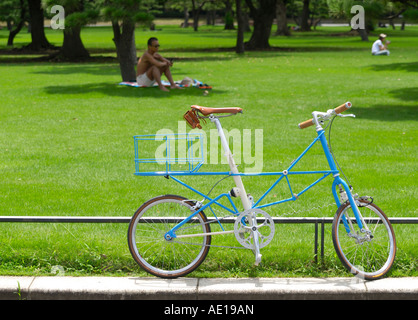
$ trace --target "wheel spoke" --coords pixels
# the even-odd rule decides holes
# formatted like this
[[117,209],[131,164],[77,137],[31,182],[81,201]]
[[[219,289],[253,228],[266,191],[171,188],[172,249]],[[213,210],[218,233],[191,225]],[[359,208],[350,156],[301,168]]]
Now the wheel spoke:
[[[172,217],[185,217],[191,214],[191,209],[192,203],[181,197],[177,196],[162,196],[150,200],[142,206],[135,214],[130,224],[128,235],[129,248],[135,260],[143,269],[152,274],[162,277],[172,278],[185,275],[195,269],[204,259],[208,253],[210,242],[210,236],[193,237],[198,246],[176,241],[176,239],[166,240],[163,236],[177,224],[165,218]],[[210,233],[210,229],[206,217],[202,211],[193,219],[177,230],[177,234],[204,233]],[[155,218],[160,218],[157,222]]]
[[343,264],[347,269],[356,274],[358,273],[368,279],[375,279],[384,275],[390,270],[395,256],[396,248],[394,233],[389,221],[386,216],[378,207],[373,204],[369,204],[361,207],[359,209],[365,223],[364,230],[351,230],[349,236],[341,218],[344,214],[351,228],[357,225],[355,218],[350,218],[353,214],[350,204],[346,202],[337,212],[333,226],[333,240],[336,251]]

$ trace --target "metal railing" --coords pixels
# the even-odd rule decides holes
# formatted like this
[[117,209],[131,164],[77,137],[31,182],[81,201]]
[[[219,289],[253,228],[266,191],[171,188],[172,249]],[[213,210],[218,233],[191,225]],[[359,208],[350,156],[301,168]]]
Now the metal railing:
[[[124,217],[82,216],[4,216],[0,216],[0,223],[128,223],[131,221],[131,217]],[[275,224],[315,224],[314,253],[314,261],[317,262],[318,256],[318,246],[319,226],[321,226],[320,244],[321,256],[322,262],[324,258],[324,244],[325,224],[332,224],[334,218],[328,217],[272,217]],[[412,217],[397,217],[388,219],[392,224],[418,224],[418,218]],[[224,223],[235,223],[235,218],[226,218],[221,220]],[[173,222],[178,222],[183,220],[184,218],[179,217],[173,218],[172,217]],[[207,218],[209,222],[216,221],[216,218]],[[160,218],[154,218],[155,222],[161,222]],[[147,218],[147,221],[152,221],[153,218]]]

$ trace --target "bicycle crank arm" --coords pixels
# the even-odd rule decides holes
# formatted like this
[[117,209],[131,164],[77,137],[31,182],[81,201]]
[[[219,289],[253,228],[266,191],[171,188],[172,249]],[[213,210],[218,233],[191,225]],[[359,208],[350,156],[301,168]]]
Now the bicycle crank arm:
[[253,251],[255,256],[255,260],[254,265],[257,266],[260,264],[262,255],[260,253],[259,236],[259,235],[257,232],[257,230],[254,230],[253,233],[254,247]]

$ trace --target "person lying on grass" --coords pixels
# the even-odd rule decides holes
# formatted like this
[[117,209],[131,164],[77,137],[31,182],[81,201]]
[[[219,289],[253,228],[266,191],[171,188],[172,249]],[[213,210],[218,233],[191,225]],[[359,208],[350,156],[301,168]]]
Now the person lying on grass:
[[170,69],[173,65],[172,61],[164,58],[157,52],[160,46],[157,38],[151,37],[148,41],[148,49],[142,56],[139,60],[137,66],[137,84],[145,86],[152,86],[156,82],[161,90],[166,91],[170,91],[162,85],[161,77],[164,73],[170,83],[170,88],[175,89],[182,89],[174,83],[171,73]]

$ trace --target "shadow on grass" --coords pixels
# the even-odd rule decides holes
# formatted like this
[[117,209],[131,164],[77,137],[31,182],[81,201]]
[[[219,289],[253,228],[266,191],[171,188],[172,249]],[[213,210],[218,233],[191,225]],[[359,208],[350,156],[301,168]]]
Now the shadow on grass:
[[[51,56],[51,52],[34,52],[6,50],[0,50],[0,64],[23,63],[50,63],[54,64],[69,63],[82,66],[89,63],[108,64],[114,64],[118,65],[118,61],[116,57],[112,56],[105,56],[112,53],[116,54],[113,50],[107,49],[95,48],[89,50],[91,57],[81,60],[72,62],[61,61]],[[322,45],[319,41],[312,46],[301,46],[285,47],[273,46],[267,49],[261,50],[251,50],[247,49],[246,52],[258,55],[267,58],[271,55],[264,56],[265,53],[280,52],[332,52],[357,51],[364,51],[365,48],[342,46],[330,46]],[[162,55],[167,56],[171,53],[235,53],[235,47],[211,47],[189,48],[185,47],[179,48],[173,47],[166,50]],[[237,54],[228,56],[216,55],[204,55],[199,57],[173,58],[179,61],[223,61],[246,56]],[[142,52],[139,52],[138,58]],[[328,44],[328,42],[323,43]]]
[[[146,88],[139,88],[119,85],[115,83],[106,83],[91,83],[83,85],[66,85],[46,86],[44,89],[47,94],[59,94],[57,95],[73,94],[88,95],[92,93],[100,93],[109,96],[131,98],[151,97],[160,98],[168,98],[174,96],[197,96],[201,97],[203,94],[203,90],[197,88],[171,89],[170,92],[162,92],[158,87]],[[215,89],[212,89],[210,94],[223,94],[227,91]]]
[[[288,47],[272,46],[269,48],[261,50],[257,49],[246,49],[246,52],[257,53],[261,55],[266,52],[325,52],[358,51],[364,51],[369,49],[359,47],[339,46],[321,46],[319,42],[317,42],[312,46],[298,46]],[[221,47],[217,48],[171,48],[166,51],[171,52],[189,52],[194,53],[205,52],[212,53],[235,52],[235,47]],[[231,59],[231,57],[219,57],[222,59]],[[213,59],[217,59],[217,57],[208,57],[206,58]],[[237,55],[238,58],[242,55]],[[329,42],[323,42],[327,44]],[[207,57],[202,57],[204,59]]]
[[418,62],[408,62],[406,63],[393,63],[381,65],[374,65],[370,66],[370,69],[374,71],[401,71],[414,72],[418,72]]
[[418,106],[404,106],[393,104],[391,105],[375,105],[370,107],[364,108],[356,108],[355,113],[356,117],[360,119],[367,119],[383,121],[388,121],[392,122],[397,121],[418,121]]
[[[74,63],[68,64],[62,64],[56,65],[52,64],[49,68],[47,67],[38,69],[32,72],[32,74],[42,74],[52,75],[50,74],[59,75],[86,74],[98,76],[111,76],[109,75],[120,77],[120,68],[118,63],[106,64],[78,64]],[[174,58],[174,63],[173,76],[175,81],[181,80],[186,76],[191,76],[188,74],[183,73],[179,67],[176,68],[176,61],[193,61],[193,59],[183,58]],[[204,83],[205,79],[198,79],[203,81]],[[197,61],[200,58],[196,58]],[[165,81],[165,76],[163,76],[163,77]]]
[[417,102],[418,100],[418,87],[409,87],[411,88],[407,88],[397,89],[389,91],[389,94],[399,99],[407,101],[412,101]]
[[363,51],[367,50],[365,48],[357,47],[342,47],[334,46],[336,47],[326,46],[314,46],[310,47],[306,46],[296,46],[294,47],[275,47],[274,50],[285,52],[342,52],[346,51],[348,52],[359,51]]
[[120,75],[120,70],[119,65],[115,63],[104,65],[106,64],[96,64],[92,65],[88,64],[80,64],[73,63],[69,64],[62,64],[56,65],[54,64],[50,65],[50,68],[44,68],[31,72],[34,74],[60,75],[83,74],[97,75],[104,76],[115,75]]

